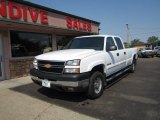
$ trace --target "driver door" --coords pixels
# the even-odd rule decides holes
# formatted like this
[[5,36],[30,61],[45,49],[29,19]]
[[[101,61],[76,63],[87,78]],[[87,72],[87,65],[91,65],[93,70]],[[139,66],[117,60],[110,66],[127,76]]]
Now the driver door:
[[[106,40],[106,62],[107,60],[106,67],[107,65],[106,70],[106,76],[112,75],[112,74],[116,73],[119,69],[118,70],[119,60],[118,56],[119,58],[117,47],[113,38],[111,37],[107,37]],[[115,46],[115,49],[111,49],[113,50],[109,49],[113,46]]]

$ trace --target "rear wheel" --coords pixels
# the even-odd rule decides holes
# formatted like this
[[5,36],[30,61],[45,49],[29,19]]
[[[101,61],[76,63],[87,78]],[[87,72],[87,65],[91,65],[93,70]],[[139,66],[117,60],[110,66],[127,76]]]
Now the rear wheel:
[[145,55],[141,54],[141,58],[144,58],[144,56]]
[[97,71],[98,72],[94,72],[91,76],[90,79],[89,89],[88,87],[87,95],[90,99],[94,99],[100,97],[101,96],[103,92],[104,86],[105,77],[104,76],[101,72]]
[[152,55],[152,59],[154,56],[155,55]]
[[130,68],[129,72],[134,73],[135,72],[136,60],[134,59]]

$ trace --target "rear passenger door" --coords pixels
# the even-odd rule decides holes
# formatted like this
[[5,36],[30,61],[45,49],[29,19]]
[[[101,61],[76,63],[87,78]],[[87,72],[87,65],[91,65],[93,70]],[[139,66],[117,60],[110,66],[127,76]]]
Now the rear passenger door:
[[116,43],[118,48],[117,54],[118,58],[117,57],[119,65],[118,66],[118,70],[120,70],[126,67],[126,55],[127,53],[125,49],[124,50],[124,46],[121,39],[118,37],[114,37]]

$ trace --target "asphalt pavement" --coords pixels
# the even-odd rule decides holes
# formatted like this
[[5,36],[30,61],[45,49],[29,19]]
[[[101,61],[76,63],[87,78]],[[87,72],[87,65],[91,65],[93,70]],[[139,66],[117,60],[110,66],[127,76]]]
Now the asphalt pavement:
[[58,92],[54,90],[46,88],[41,87],[33,83],[30,79],[30,77],[24,77],[16,79],[1,81],[0,84],[0,119],[3,120],[70,120],[91,120],[95,119],[108,120],[160,120],[160,58],[155,57],[153,58],[140,58],[137,64],[135,73],[126,73],[120,76],[113,81],[109,83],[101,97],[95,100],[90,100],[82,93],[74,93]]

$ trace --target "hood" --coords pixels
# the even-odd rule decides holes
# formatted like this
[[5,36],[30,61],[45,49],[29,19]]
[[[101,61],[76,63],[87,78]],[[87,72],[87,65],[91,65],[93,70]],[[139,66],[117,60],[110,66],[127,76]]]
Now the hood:
[[90,49],[66,49],[68,50],[63,50],[51,52],[43,54],[36,56],[36,59],[41,60],[51,60],[60,61],[64,61],[76,59],[82,59],[88,56],[99,53],[101,51],[97,51]]

